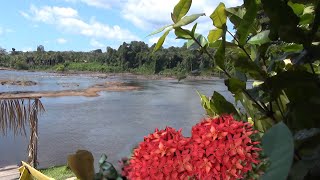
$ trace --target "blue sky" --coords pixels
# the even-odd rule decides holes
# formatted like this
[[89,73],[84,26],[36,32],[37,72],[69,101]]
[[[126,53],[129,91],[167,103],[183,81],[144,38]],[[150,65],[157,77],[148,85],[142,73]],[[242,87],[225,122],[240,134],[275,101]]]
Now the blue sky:
[[[170,23],[170,13],[178,0],[74,0],[8,0],[1,3],[0,20],[0,47],[5,48],[8,52],[12,48],[23,51],[34,51],[38,45],[43,45],[45,50],[64,51],[72,50],[77,51],[89,51],[100,47],[104,52],[107,46],[116,48],[124,42],[129,42],[135,40],[143,41],[150,45],[156,42],[160,35],[156,35],[151,37],[145,37],[152,31],[160,27]],[[199,24],[197,32],[206,35],[212,27],[209,17],[219,2],[214,0],[194,0],[190,13],[206,13],[207,17],[201,17],[198,21]],[[173,35],[170,34],[164,46],[174,45],[178,46],[184,43],[180,40],[175,40]],[[243,0],[223,0],[228,7],[241,4]]]

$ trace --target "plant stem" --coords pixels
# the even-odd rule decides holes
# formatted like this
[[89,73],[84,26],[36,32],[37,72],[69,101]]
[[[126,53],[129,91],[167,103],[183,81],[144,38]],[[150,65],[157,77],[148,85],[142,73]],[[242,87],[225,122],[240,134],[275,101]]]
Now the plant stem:
[[245,50],[244,46],[240,45],[239,42],[235,36],[228,30],[227,31],[233,38],[238,44],[237,44],[240,49],[242,49],[250,60],[253,61],[251,57],[247,51]]
[[[243,93],[246,93],[244,94],[257,105],[259,109],[267,115],[269,114],[267,109],[264,108],[267,108],[264,104],[260,103],[253,98],[248,92],[248,91],[245,90],[247,89],[242,89]],[[212,61],[214,61],[214,57],[208,52],[206,48],[203,48],[203,47],[199,41],[191,34],[187,31],[185,30],[183,31],[190,35],[195,42],[199,45],[209,57]],[[225,74],[226,74],[228,78],[229,78],[233,77],[224,69],[222,69]],[[252,60],[250,56],[242,46],[242,48],[239,46],[247,55],[247,56]],[[271,119],[276,123],[275,119],[272,114],[272,118]],[[228,32],[235,38],[228,30],[226,31]],[[237,42],[239,41],[235,39]]]

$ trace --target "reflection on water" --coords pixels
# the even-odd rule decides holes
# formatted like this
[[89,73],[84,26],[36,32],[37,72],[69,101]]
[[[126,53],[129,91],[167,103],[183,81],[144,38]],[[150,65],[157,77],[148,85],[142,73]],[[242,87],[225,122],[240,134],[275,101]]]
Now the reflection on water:
[[[78,149],[87,149],[94,153],[96,164],[101,154],[106,153],[110,159],[111,162],[115,163],[124,156],[128,156],[132,147],[140,141],[142,141],[144,136],[151,132],[156,128],[163,128],[167,126],[171,126],[178,129],[183,127],[183,134],[187,136],[190,135],[191,127],[203,117],[204,112],[201,106],[196,90],[211,96],[213,90],[220,92],[231,100],[231,94],[229,94],[222,80],[206,81],[186,81],[178,82],[175,80],[134,80],[126,78],[118,78],[115,80],[121,80],[131,83],[140,85],[144,89],[128,92],[101,92],[99,97],[85,98],[87,97],[72,97],[42,98],[46,111],[39,119],[39,147],[38,158],[40,167],[45,167],[56,165],[65,164],[67,155],[74,152]],[[28,80],[37,81],[39,85],[31,87],[26,87],[33,90],[59,90],[62,88],[56,82],[64,83],[66,82],[73,83],[79,83],[79,88],[87,87],[108,80],[85,76],[64,76],[46,73],[17,72],[13,71],[0,71],[1,78],[18,78],[23,77]],[[23,137],[12,137],[12,134],[7,137],[0,137],[0,166],[11,164],[15,164],[22,160],[26,159],[26,152],[28,139]],[[0,91],[19,90],[25,87],[2,87],[0,85]]]

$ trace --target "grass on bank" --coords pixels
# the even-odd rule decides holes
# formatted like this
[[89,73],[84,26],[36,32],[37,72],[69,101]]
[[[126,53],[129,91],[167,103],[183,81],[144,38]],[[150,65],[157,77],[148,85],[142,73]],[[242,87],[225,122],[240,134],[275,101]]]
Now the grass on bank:
[[58,166],[56,167],[52,167],[45,169],[41,169],[40,172],[48,176],[49,177],[53,178],[57,180],[64,180],[71,177],[75,177],[75,176],[71,170],[66,166]]

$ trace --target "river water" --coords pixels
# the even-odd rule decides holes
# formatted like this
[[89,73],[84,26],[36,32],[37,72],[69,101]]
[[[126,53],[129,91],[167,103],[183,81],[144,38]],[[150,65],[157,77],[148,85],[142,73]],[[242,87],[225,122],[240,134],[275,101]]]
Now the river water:
[[[65,75],[49,73],[13,71],[6,71],[2,70],[0,73],[0,79],[31,80],[39,83],[35,86],[18,86],[0,85],[0,92],[13,91],[55,91],[69,89],[82,89],[98,83],[109,81],[122,81],[134,84],[142,87],[142,89],[128,92],[100,92],[100,97],[66,97],[42,98],[41,100],[46,110],[43,114],[39,116],[39,142],[38,159],[40,168],[49,167],[55,165],[61,165],[66,163],[67,155],[73,153],[78,149],[85,149],[91,151],[94,155],[96,167],[99,157],[104,153],[108,155],[110,161],[116,164],[121,158],[129,155],[131,150],[138,142],[142,141],[144,136],[154,131],[155,128],[163,128],[170,126],[178,129],[183,127],[183,134],[189,137],[192,125],[196,124],[204,115],[204,111],[201,106],[199,97],[196,92],[197,90],[207,95],[211,95],[213,91],[218,91],[229,99],[233,99],[231,95],[227,90],[222,79],[208,80],[186,80],[179,82],[176,80],[142,80],[131,78],[119,77],[101,78],[84,75]],[[14,137],[10,132],[6,137],[0,137],[0,166],[16,164],[27,157],[27,150],[28,138],[21,136]]]

